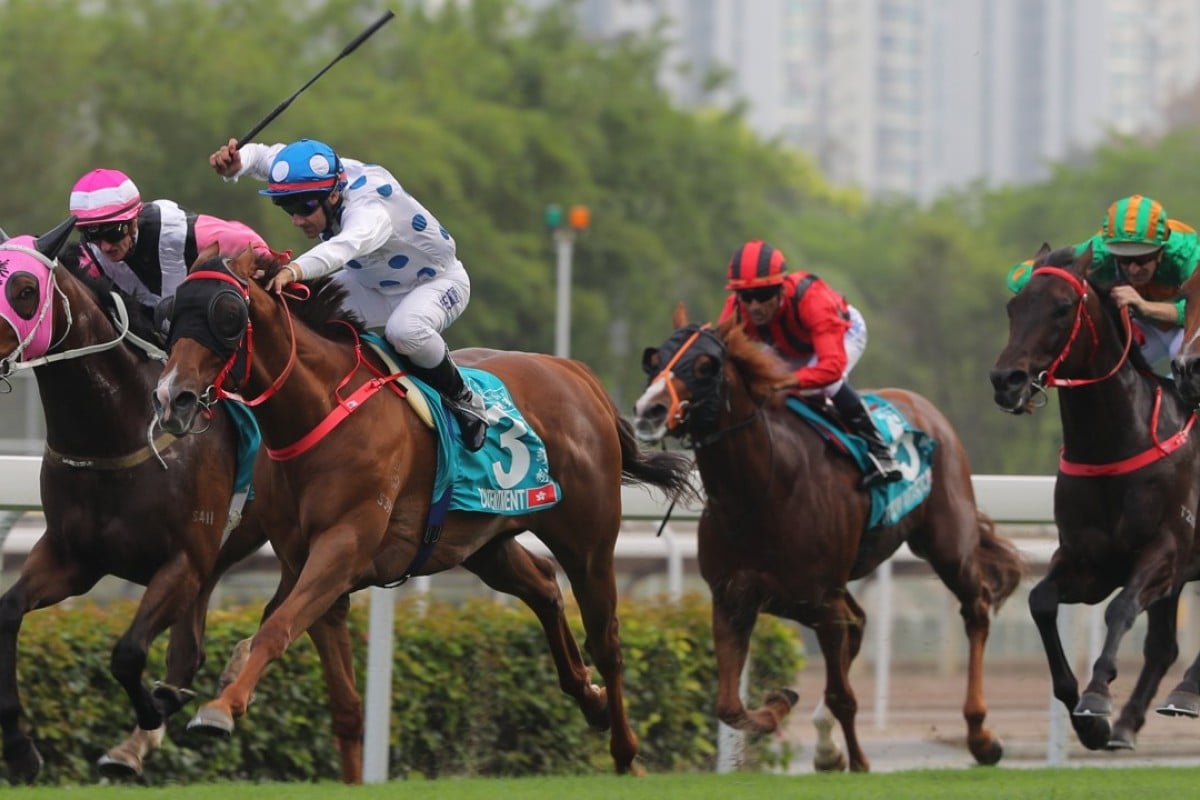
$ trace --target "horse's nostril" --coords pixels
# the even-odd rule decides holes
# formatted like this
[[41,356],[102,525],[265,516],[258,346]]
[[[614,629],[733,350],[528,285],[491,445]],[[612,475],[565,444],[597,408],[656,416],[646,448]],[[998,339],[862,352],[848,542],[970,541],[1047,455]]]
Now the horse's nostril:
[[196,405],[198,399],[195,393],[188,391],[177,394],[172,403],[176,411],[185,411]]

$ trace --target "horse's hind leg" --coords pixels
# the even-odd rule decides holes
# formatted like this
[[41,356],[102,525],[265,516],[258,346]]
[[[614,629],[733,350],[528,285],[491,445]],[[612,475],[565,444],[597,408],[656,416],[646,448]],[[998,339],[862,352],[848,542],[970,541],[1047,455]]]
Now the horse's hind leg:
[[[585,645],[604,681],[604,695],[611,725],[610,736],[610,752],[618,773],[641,774],[642,770],[633,763],[638,751],[638,740],[630,724],[624,699],[623,660],[619,636],[619,623],[616,611],[617,596],[613,557],[615,538],[620,525],[618,503],[594,514],[586,530],[575,529],[566,532],[556,539],[557,548],[547,540],[567,576],[578,604],[586,634]],[[586,551],[572,549],[572,545],[589,546]]]
[[967,725],[968,748],[978,764],[990,766],[997,764],[1003,756],[1003,746],[986,725],[987,704],[983,688],[984,654],[990,628],[991,597],[977,569],[955,558],[944,561],[931,559],[931,563],[948,589],[958,598],[968,644],[967,689],[963,707],[963,715]]
[[18,634],[25,614],[32,609],[52,606],[66,598],[84,593],[94,584],[98,576],[83,575],[80,563],[59,561],[44,536],[34,546],[16,581],[0,598],[0,727],[3,733],[3,755],[11,780],[31,782],[39,775],[43,761],[33,741],[23,728],[23,713],[17,680]]
[[849,682],[849,670],[853,657],[860,648],[866,616],[856,601],[843,589],[822,603],[819,618],[811,624],[816,633],[826,668],[825,704],[840,724],[845,739],[850,769],[854,771],[869,771],[869,762],[858,740],[855,724],[857,701]]
[[465,561],[463,565],[479,577],[490,587],[519,598],[535,613],[545,633],[558,675],[561,691],[575,699],[590,726],[597,730],[609,730],[611,723],[606,692],[591,681],[590,671],[586,665],[564,614],[564,601],[557,582],[555,565],[550,560],[532,554],[512,538],[492,541]]
[[1134,689],[1124,706],[1114,726],[1107,748],[1111,750],[1132,750],[1135,746],[1137,733],[1144,724],[1146,711],[1168,669],[1178,656],[1178,646],[1176,638],[1176,618],[1179,594],[1175,594],[1154,603],[1147,610],[1147,630],[1143,647],[1143,666]]

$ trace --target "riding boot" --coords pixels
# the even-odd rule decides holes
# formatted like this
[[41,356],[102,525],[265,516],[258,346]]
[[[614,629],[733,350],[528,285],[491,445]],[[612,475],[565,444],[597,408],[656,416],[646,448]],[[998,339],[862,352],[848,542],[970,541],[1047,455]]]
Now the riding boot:
[[447,351],[446,355],[438,365],[432,368],[418,367],[414,365],[410,371],[427,383],[444,397],[460,425],[463,446],[469,451],[474,452],[482,448],[485,440],[487,426],[486,409],[482,398],[474,393],[466,383]]
[[899,466],[892,456],[890,449],[885,443],[865,404],[855,390],[846,382],[831,399],[839,414],[852,431],[867,443],[869,471],[865,472],[858,486],[865,489],[880,483],[892,482],[901,479],[902,475]]

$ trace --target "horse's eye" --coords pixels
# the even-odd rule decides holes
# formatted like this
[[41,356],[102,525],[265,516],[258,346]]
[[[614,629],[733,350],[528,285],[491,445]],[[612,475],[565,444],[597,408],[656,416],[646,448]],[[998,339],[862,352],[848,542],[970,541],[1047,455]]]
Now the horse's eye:
[[693,365],[694,374],[698,377],[703,378],[707,378],[713,376],[716,372],[718,368],[718,361],[710,356],[702,355],[696,358]]
[[1075,303],[1071,301],[1065,300],[1056,304],[1051,316],[1056,320],[1061,320],[1073,314],[1075,307]]

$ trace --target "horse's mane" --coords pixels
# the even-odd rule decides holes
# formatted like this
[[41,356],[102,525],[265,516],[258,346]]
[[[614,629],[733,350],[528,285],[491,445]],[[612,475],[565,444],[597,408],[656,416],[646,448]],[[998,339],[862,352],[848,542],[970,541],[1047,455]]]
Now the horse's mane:
[[[326,338],[337,341],[354,340],[356,335],[366,331],[365,323],[357,313],[345,306],[347,291],[329,276],[305,283],[311,294],[303,300],[285,293],[286,302],[292,315],[314,331]],[[264,286],[286,263],[269,254],[261,253],[256,256],[256,266],[264,271],[262,282]],[[354,331],[354,335],[346,328],[347,324]]]
[[130,294],[119,287],[107,276],[94,274],[89,270],[82,266],[82,245],[77,242],[69,242],[58,256],[59,264],[86,288],[99,306],[104,310],[111,320],[114,309],[113,294],[118,295],[123,301],[129,317],[129,330],[136,336],[148,342],[158,342],[152,313],[139,301]]
[[718,325],[718,334],[725,344],[727,357],[742,377],[750,394],[757,400],[766,400],[769,406],[783,404],[785,394],[775,390],[793,381],[793,373],[790,367],[772,350],[749,338],[735,320],[730,319]]

